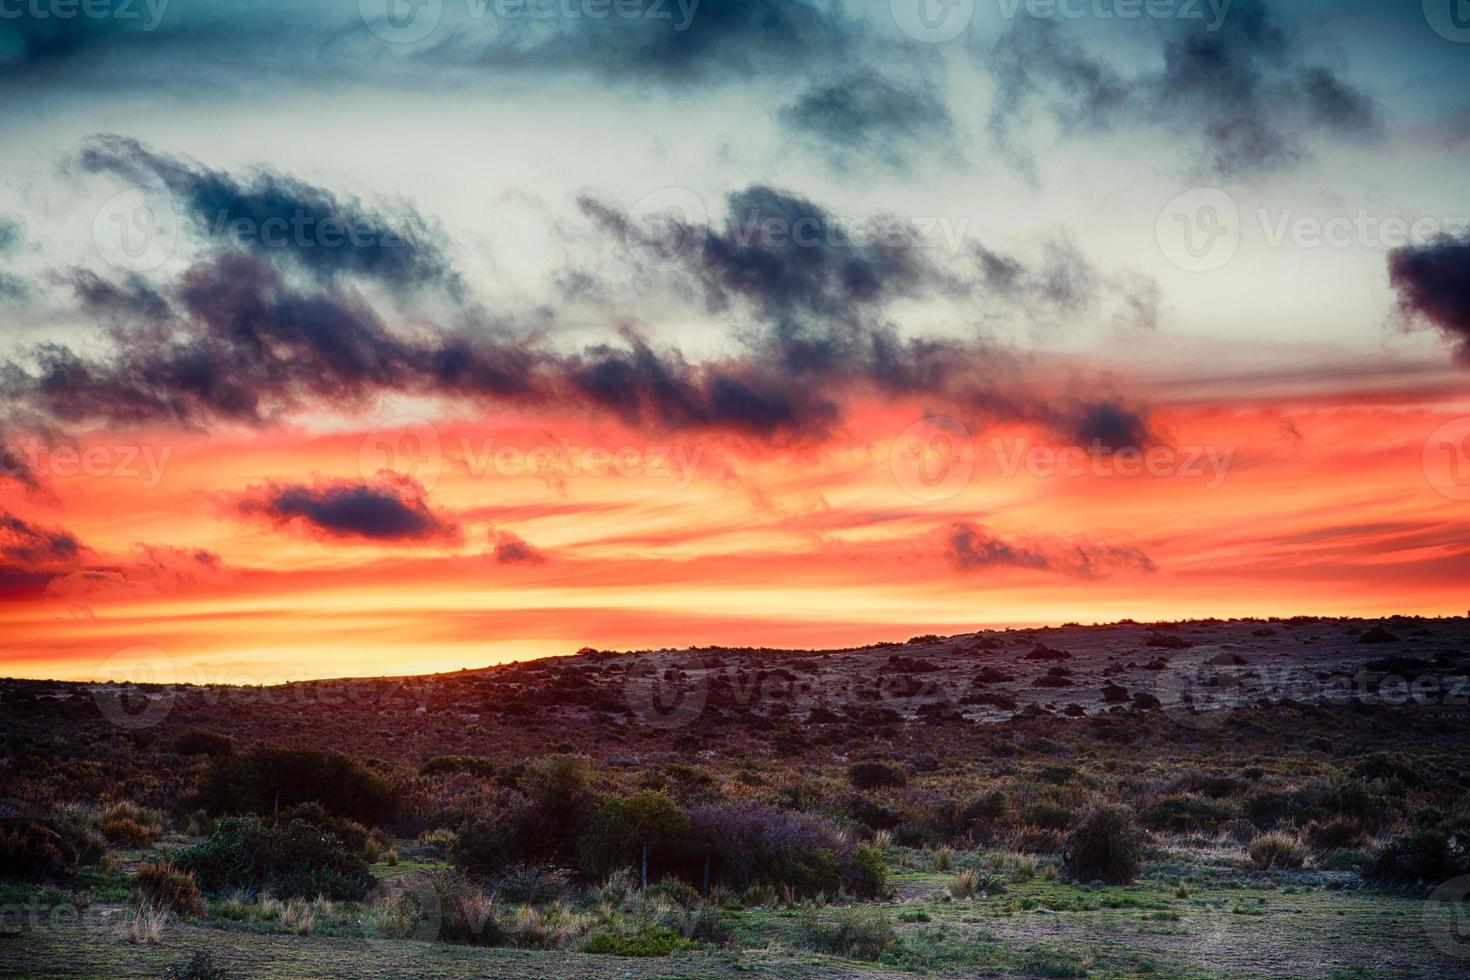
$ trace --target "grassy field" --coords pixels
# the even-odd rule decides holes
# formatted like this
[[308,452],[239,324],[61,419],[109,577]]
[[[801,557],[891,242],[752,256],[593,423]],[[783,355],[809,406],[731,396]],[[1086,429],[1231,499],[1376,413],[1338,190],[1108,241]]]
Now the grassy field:
[[[1466,904],[1431,901],[1434,890],[1470,882],[1470,620],[1347,621],[1306,618],[992,632],[833,652],[714,650],[572,657],[429,678],[304,685],[268,692],[232,688],[113,692],[51,682],[0,682],[7,798],[0,800],[0,975],[47,977],[852,977],[1445,977],[1470,975]],[[713,892],[702,900],[687,867],[644,891],[632,886],[642,844],[692,844],[714,855]],[[118,723],[121,698],[168,708],[145,728]]]
[[[1006,976],[1043,977],[1451,977],[1470,971],[1470,945],[1435,944],[1429,938],[1455,929],[1455,907],[1356,889],[1351,875],[1304,871],[1259,872],[1221,848],[1204,846],[1158,852],[1138,882],[1128,886],[1078,885],[1049,879],[1048,863],[1017,855],[976,851],[955,853],[949,871],[934,871],[934,853],[889,847],[894,892],[890,900],[854,906],[747,907],[734,902],[719,913],[733,934],[729,946],[677,951],[655,959],[534,950],[492,949],[364,935],[365,908],[344,902],[310,935],[293,935],[280,923],[171,920],[153,943],[129,940],[123,903],[99,901],[82,911],[49,909],[41,891],[11,891],[7,934],[0,941],[0,976],[160,977],[206,948],[225,975],[245,977],[685,977]],[[893,924],[895,943],[872,960],[825,954],[804,948],[811,923],[837,923],[855,910]],[[374,871],[387,882],[411,883],[423,869],[379,866]],[[972,897],[954,898],[950,892],[959,874],[974,872],[981,890]]]

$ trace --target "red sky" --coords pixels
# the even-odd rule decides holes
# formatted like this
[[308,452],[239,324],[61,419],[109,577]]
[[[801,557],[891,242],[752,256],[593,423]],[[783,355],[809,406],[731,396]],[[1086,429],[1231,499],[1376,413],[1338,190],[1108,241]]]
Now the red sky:
[[[576,651],[702,645],[831,647],[996,625],[1247,615],[1465,613],[1470,552],[1470,466],[1462,445],[1430,443],[1432,433],[1470,414],[1470,394],[1455,394],[1454,375],[1423,368],[1410,386],[1389,375],[1287,390],[1262,376],[1203,389],[1180,380],[1135,379],[1130,388],[1148,398],[1159,443],[1140,457],[1063,455],[1046,432],[1015,425],[963,433],[943,422],[919,426],[927,406],[909,402],[852,402],[840,430],[822,444],[779,449],[718,437],[655,437],[577,416],[439,413],[433,423],[316,420],[274,430],[115,432],[29,457],[45,487],[28,492],[6,485],[4,507],[29,529],[34,580],[8,582],[0,616],[0,675],[89,679],[141,659],[179,680],[274,682],[292,678],[439,671]],[[389,487],[429,523],[398,540],[357,537],[259,503],[280,485]],[[64,529],[81,548],[35,555],[36,533]],[[929,485],[915,477],[912,453],[927,453]],[[520,472],[534,449],[551,477]],[[14,529],[0,540],[15,556],[26,544]],[[395,484],[377,471],[390,461],[401,475]]]

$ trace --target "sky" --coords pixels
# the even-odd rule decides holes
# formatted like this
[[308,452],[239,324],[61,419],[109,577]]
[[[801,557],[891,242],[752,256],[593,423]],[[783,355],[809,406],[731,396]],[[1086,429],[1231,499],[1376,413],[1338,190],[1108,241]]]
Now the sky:
[[0,0],[0,676],[254,683],[451,670],[574,652],[695,646],[835,647],[996,626],[1267,615],[1464,615],[1470,601],[1470,12],[1461,0],[1390,4],[1351,0],[371,0],[340,4],[195,0]]

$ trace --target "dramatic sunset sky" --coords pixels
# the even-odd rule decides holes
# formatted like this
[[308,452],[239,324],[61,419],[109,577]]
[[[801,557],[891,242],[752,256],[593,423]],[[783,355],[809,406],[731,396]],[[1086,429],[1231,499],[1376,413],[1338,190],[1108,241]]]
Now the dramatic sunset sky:
[[840,646],[997,625],[1287,614],[1465,614],[1470,600],[1470,22],[1459,0],[1059,0],[415,0],[342,3],[102,0],[87,6],[0,4],[0,675],[92,679],[143,663],[158,679],[256,681],[447,670],[576,651],[705,645]]

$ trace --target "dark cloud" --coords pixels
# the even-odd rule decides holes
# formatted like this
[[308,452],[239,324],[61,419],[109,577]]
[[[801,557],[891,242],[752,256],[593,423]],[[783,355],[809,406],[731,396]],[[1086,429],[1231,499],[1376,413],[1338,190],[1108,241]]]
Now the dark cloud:
[[1293,163],[1307,155],[1302,135],[1319,132],[1343,136],[1371,135],[1380,125],[1372,99],[1328,67],[1308,62],[1296,35],[1280,22],[1263,0],[1237,0],[1214,28],[1208,19],[1175,19],[1160,35],[1161,68],[1128,75],[1074,41],[1057,20],[1021,17],[985,54],[997,84],[989,125],[998,143],[1023,171],[1034,174],[1034,161],[1017,134],[1035,104],[1041,104],[1064,131],[1105,130],[1149,123],[1192,133],[1206,168],[1225,176],[1276,169]]
[[544,554],[513,533],[505,530],[491,533],[496,563],[507,565],[543,564],[547,559]]
[[77,569],[88,550],[74,535],[63,529],[35,524],[4,510],[0,510],[0,596],[15,598],[43,594],[49,584]]
[[1410,323],[1427,323],[1439,329],[1457,348],[1456,353],[1461,360],[1470,363],[1470,232],[1462,237],[1445,235],[1430,243],[1399,248],[1390,253],[1388,261],[1390,280],[1397,293],[1400,314]]
[[[0,299],[11,300],[22,300],[28,297],[30,293],[29,285],[20,277],[0,267]],[[22,231],[20,222],[0,216],[0,258],[12,252],[21,241]]]
[[[886,307],[897,299],[945,296],[1073,316],[1086,312],[1103,286],[1089,264],[1066,242],[1048,244],[1039,262],[959,250],[945,263],[897,218],[887,234],[852,235],[831,213],[807,199],[758,185],[732,196],[722,226],[677,229],[692,245],[684,276],[711,311],[751,319],[729,355],[692,364],[678,349],[656,347],[630,328],[618,340],[571,352],[480,323],[452,332],[418,323],[411,332],[391,327],[364,297],[339,281],[298,283],[262,256],[222,248],[166,287],[131,276],[111,281],[83,271],[65,277],[83,310],[107,325],[112,354],[84,356],[62,343],[42,344],[22,362],[0,366],[0,395],[14,407],[53,423],[171,424],[200,430],[223,422],[262,426],[301,410],[356,412],[388,393],[531,408],[553,405],[612,416],[644,430],[716,432],[784,445],[823,440],[842,422],[842,405],[849,395],[920,396],[964,408],[976,420],[1025,420],[1090,437],[1109,421],[1022,390],[1012,358],[985,340],[905,338],[886,317]],[[641,248],[649,232],[613,206],[585,198],[581,206],[604,229]]]
[[31,523],[7,511],[0,511],[0,560],[34,566],[68,565],[76,561],[85,549],[78,539],[69,532],[59,528],[50,528]]
[[31,492],[39,492],[42,488],[42,483],[24,452],[6,442],[4,431],[0,429],[0,487],[8,482]]
[[46,584],[46,594],[76,604],[144,597],[168,593],[193,584],[226,580],[229,575],[220,556],[205,549],[191,549],[139,543],[130,559],[119,563],[99,564],[57,576]]
[[949,139],[953,124],[944,102],[933,94],[934,85],[919,80],[901,81],[872,70],[860,70],[815,84],[779,114],[783,123],[806,139],[842,169],[868,161],[879,161],[897,169],[907,167],[919,151],[932,150]]
[[263,519],[281,527],[300,527],[319,537],[394,542],[452,541],[460,537],[456,524],[431,512],[424,488],[411,478],[384,472],[373,482],[323,481],[310,485],[273,483],[249,489],[233,502],[237,512],[245,517]]
[[489,68],[526,67],[594,70],[624,81],[689,84],[700,80],[749,77],[757,73],[801,71],[815,61],[840,61],[861,36],[861,28],[843,13],[841,4],[830,0],[701,0],[697,5],[670,0],[665,4],[643,3],[641,10],[658,16],[619,17],[509,18],[498,21],[488,38],[481,22],[464,27],[455,37],[427,53],[426,58],[468,57]]
[[1046,571],[1081,578],[1099,578],[1121,570],[1156,571],[1156,566],[1141,550],[1128,546],[1101,545],[1085,541],[1038,538],[1022,543],[1002,540],[991,535],[981,526],[969,521],[958,521],[943,529],[944,555],[951,566],[962,573],[1009,567]]
[[1067,428],[1073,442],[1081,446],[1098,446],[1110,452],[1126,448],[1144,448],[1156,442],[1156,437],[1143,414],[1117,400],[1103,400],[1078,404],[1069,415]]
[[105,133],[89,139],[79,158],[84,171],[109,173],[145,189],[160,182],[203,234],[218,244],[251,251],[296,267],[326,282],[344,274],[372,279],[396,288],[439,285],[458,290],[458,278],[435,239],[437,233],[412,209],[404,205],[392,217],[292,177],[263,171],[246,180],[151,151],[133,139]]

